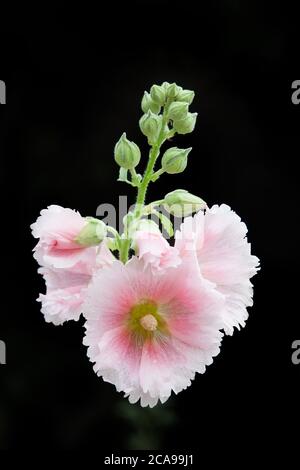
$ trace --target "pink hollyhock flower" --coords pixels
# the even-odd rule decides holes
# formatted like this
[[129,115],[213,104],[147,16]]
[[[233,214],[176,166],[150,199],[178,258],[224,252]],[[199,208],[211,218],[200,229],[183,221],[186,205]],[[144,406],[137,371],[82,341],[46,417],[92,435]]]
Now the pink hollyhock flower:
[[70,209],[53,205],[41,211],[41,215],[31,227],[33,236],[40,239],[35,248],[35,258],[42,267],[39,271],[44,277],[46,284],[46,294],[41,294],[38,299],[42,304],[41,310],[47,322],[51,322],[57,325],[69,320],[78,320],[81,313],[87,287],[95,270],[112,263],[115,259],[104,241],[99,247],[93,246],[89,247],[83,246],[76,242],[76,238],[87,223],[85,219],[77,212]]
[[153,232],[141,230],[136,232],[134,235],[134,241],[138,254],[139,258],[143,259],[146,266],[149,265],[158,270],[170,267],[177,267],[181,262],[178,250],[170,245],[160,232]]
[[95,255],[93,262],[89,264],[79,262],[70,269],[42,267],[38,272],[43,275],[45,280],[47,289],[46,294],[41,294],[37,300],[42,303],[41,311],[44,315],[46,322],[51,322],[55,325],[60,325],[69,320],[78,320],[82,311],[82,306],[86,296],[87,288],[94,272],[104,266],[111,265],[115,258],[107,247],[104,240],[100,246],[97,255]]
[[41,267],[38,271],[45,279],[47,290],[46,294],[41,294],[37,300],[42,303],[41,311],[43,314],[46,322],[51,322],[55,325],[59,325],[69,320],[78,320],[82,310],[82,305],[84,300],[87,287],[91,279],[91,275],[87,273],[72,272],[71,270],[50,268]]
[[87,222],[79,213],[73,210],[55,205],[51,205],[46,209],[42,210],[40,215],[35,223],[31,225],[33,237],[40,239],[34,250],[34,256],[40,265],[56,268],[73,268],[78,262],[90,265],[94,261],[96,254],[96,247],[86,247],[79,244],[75,241],[76,238]]
[[251,247],[246,238],[247,228],[238,215],[231,210],[229,206],[222,204],[221,206],[215,205],[204,213],[200,211],[193,217],[187,217],[181,226],[181,230],[176,232],[175,239],[175,246],[179,249],[181,256],[185,256],[190,250],[196,250],[199,266],[203,277],[214,283],[218,291],[226,297],[226,307],[224,313],[224,330],[226,334],[232,334],[235,327],[244,326],[248,316],[247,307],[252,305],[252,299],[253,291],[250,279],[258,271],[259,259],[251,254]]
[[102,243],[97,247],[96,264],[96,269],[101,268],[105,266],[110,266],[116,259],[115,257],[109,249],[107,245],[107,240],[109,239],[104,239]]
[[88,356],[94,364],[94,371],[106,381],[115,385],[118,391],[123,391],[131,403],[141,400],[141,405],[153,407],[158,401],[165,402],[173,390],[176,394],[190,385],[196,372],[203,373],[206,366],[212,363],[213,357],[218,354],[222,335],[221,331],[224,302],[224,296],[218,293],[209,282],[201,278],[196,259],[191,252],[176,269],[170,268],[163,270],[157,275],[149,266],[145,268],[143,260],[134,257],[125,265],[118,261],[96,272],[88,288],[87,297],[83,310],[86,319],[84,344],[88,346]]

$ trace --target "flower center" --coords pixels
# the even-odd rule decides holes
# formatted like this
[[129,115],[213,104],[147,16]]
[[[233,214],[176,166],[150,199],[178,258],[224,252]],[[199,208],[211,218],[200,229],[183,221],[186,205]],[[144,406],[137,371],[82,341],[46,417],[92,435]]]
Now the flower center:
[[160,312],[157,305],[155,302],[148,300],[141,300],[140,302],[133,306],[129,312],[128,311],[128,316],[126,321],[129,331],[133,334],[137,341],[142,343],[146,340],[151,338],[157,334],[155,333],[160,333],[164,335],[168,335],[169,333],[166,321],[161,311]]
[[157,329],[158,323],[156,318],[151,314],[147,314],[140,319],[140,323],[143,328],[148,331],[154,331]]

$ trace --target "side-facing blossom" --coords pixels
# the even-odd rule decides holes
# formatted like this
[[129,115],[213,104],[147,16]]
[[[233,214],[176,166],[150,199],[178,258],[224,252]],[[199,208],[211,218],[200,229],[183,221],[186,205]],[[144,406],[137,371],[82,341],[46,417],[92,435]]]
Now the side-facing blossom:
[[221,206],[215,205],[204,212],[200,211],[193,217],[187,217],[175,235],[175,245],[183,257],[190,251],[196,250],[199,266],[203,277],[214,283],[217,290],[226,297],[226,307],[224,317],[224,331],[228,334],[232,334],[235,327],[244,326],[248,316],[247,307],[252,305],[253,288],[250,279],[258,271],[259,259],[251,254],[251,246],[246,237],[247,228],[240,218],[229,206],[222,204]]
[[77,266],[77,272],[65,269],[41,267],[38,272],[43,275],[46,285],[46,294],[40,294],[38,300],[38,301],[42,303],[41,310],[47,323],[51,322],[55,325],[63,324],[65,321],[74,320],[78,320],[82,311],[82,305],[85,298],[86,290],[91,278],[91,274],[84,272],[79,273],[79,266]]
[[86,219],[81,216],[78,212],[71,209],[55,205],[51,205],[46,209],[42,210],[40,215],[35,223],[31,225],[32,233],[34,237],[40,239],[34,249],[34,256],[40,265],[56,268],[74,268],[78,262],[88,266],[94,262],[97,250],[95,246],[87,247],[80,244],[75,241],[79,234],[86,224]]
[[43,275],[46,285],[46,293],[39,296],[38,301],[42,303],[41,310],[46,321],[58,325],[70,320],[79,320],[88,285],[91,280],[93,274],[96,270],[112,263],[115,258],[107,247],[105,240],[97,247],[84,247],[76,242],[76,238],[86,224],[86,220],[77,212],[58,206],[51,206],[42,211],[41,215],[31,227],[34,235],[39,240],[35,248],[35,257],[41,266],[39,273]]
[[38,300],[42,304],[41,309],[46,322],[50,322],[56,325],[61,325],[66,321],[73,320],[77,321],[82,313],[82,307],[85,300],[88,286],[95,271],[111,264],[116,259],[107,247],[106,243],[104,240],[99,247],[98,252],[92,264],[88,265],[78,262],[72,269],[41,267],[38,271],[44,278],[46,286],[46,294],[40,294]]
[[158,272],[145,265],[144,260],[134,257],[125,265],[118,261],[96,272],[88,288],[86,301],[83,310],[86,321],[86,335],[83,343],[88,346],[88,355],[91,361],[95,363],[94,370],[106,381],[115,385],[118,391],[123,391],[132,404],[140,400],[142,406],[154,406],[159,400],[164,403],[173,391],[177,393],[189,386],[196,372],[203,373],[206,366],[212,363],[213,357],[218,354],[222,335],[221,331],[224,302],[224,296],[218,293],[209,282],[201,278],[196,258],[191,254],[176,268],[167,268]]

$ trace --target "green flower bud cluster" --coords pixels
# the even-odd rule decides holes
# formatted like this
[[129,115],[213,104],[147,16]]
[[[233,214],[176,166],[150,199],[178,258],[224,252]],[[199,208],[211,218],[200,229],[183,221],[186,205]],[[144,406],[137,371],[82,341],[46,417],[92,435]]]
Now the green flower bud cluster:
[[[146,90],[142,99],[141,106],[144,113],[139,122],[140,128],[143,134],[147,137],[149,145],[155,145],[162,130],[163,117],[160,113],[165,106],[164,117],[164,127],[165,136],[172,135],[176,132],[180,134],[185,134],[193,131],[196,121],[197,113],[189,113],[189,106],[193,101],[195,94],[193,91],[182,88],[175,83],[164,82],[160,85],[152,85],[149,94]],[[168,125],[170,123],[174,126],[172,131]]]
[[128,170],[132,170],[137,166],[139,162],[141,157],[141,153],[139,148],[134,142],[130,141],[126,138],[126,133],[123,133],[121,137],[115,146],[114,153],[115,160],[120,167]]
[[[171,137],[177,132],[183,134],[190,132],[194,129],[197,113],[193,114],[189,112],[189,106],[192,102],[194,98],[194,92],[190,90],[186,90],[174,83],[163,82],[161,85],[153,85],[148,93],[146,90],[142,99],[141,106],[144,113],[139,122],[140,128],[143,134],[147,137],[149,145],[154,146]],[[140,161],[141,155],[139,147],[133,142],[128,140],[124,132],[115,146],[114,153],[115,160],[121,168],[119,180],[124,181],[134,186],[138,187],[141,182],[141,177],[135,173],[135,168]],[[154,175],[152,181],[155,181],[161,173],[166,172],[170,174],[180,173],[185,169],[187,162],[187,155],[191,149],[184,150],[173,148],[168,150],[163,157],[161,170]],[[128,180],[127,172],[130,171],[132,181]],[[173,125],[173,129],[169,128]]]
[[146,137],[151,148],[143,176],[136,171],[136,166],[140,163],[141,155],[139,147],[133,142],[128,140],[124,132],[115,146],[114,153],[115,160],[120,167],[118,180],[137,188],[138,193],[134,210],[130,212],[123,218],[124,228],[122,234],[118,234],[113,227],[102,227],[98,221],[90,221],[83,229],[76,240],[79,244],[90,245],[96,244],[106,236],[106,230],[114,235],[113,239],[108,241],[110,250],[119,250],[121,260],[125,263],[128,259],[130,248],[136,250],[135,240],[135,233],[140,230],[156,233],[160,231],[159,224],[142,218],[153,213],[159,220],[163,228],[172,237],[175,231],[169,217],[155,208],[162,204],[169,213],[175,216],[186,216],[206,207],[206,203],[198,197],[183,190],[177,190],[167,194],[164,199],[160,199],[145,206],[145,199],[148,186],[150,182],[154,182],[163,174],[178,174],[186,170],[189,154],[193,148],[182,149],[177,147],[171,147],[162,153],[161,166],[158,170],[155,166],[160,155],[162,145],[176,134],[186,134],[193,131],[196,123],[197,113],[191,113],[189,108],[193,101],[195,94],[192,90],[184,89],[175,83],[164,82],[160,85],[154,84],[149,90],[144,92],[141,103],[143,114],[139,121],[139,126],[142,132]]
[[[158,107],[166,106],[167,101],[171,102],[174,101],[185,102],[189,105],[191,104],[194,98],[195,94],[192,90],[185,90],[179,86],[175,83],[163,82],[162,85],[153,85],[150,90],[150,94],[145,92],[142,102],[142,111],[147,112],[150,108],[152,112],[159,113]],[[156,107],[154,105],[155,103]]]
[[179,134],[185,134],[189,133],[193,131],[196,123],[197,113],[193,113],[189,112],[189,106],[192,102],[194,98],[195,94],[192,90],[185,90],[180,87],[177,87],[177,92],[175,93],[174,102],[171,103],[168,111],[168,115],[169,119],[173,121],[173,129]]

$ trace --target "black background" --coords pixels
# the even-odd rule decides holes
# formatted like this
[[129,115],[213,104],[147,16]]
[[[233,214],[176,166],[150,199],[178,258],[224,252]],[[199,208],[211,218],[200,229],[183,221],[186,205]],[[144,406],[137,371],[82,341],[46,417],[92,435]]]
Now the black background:
[[[2,166],[2,262],[4,279],[0,317],[0,338],[7,343],[7,365],[0,365],[0,449],[44,448],[49,449],[203,449],[212,444],[216,450],[226,443],[231,452],[240,447],[250,454],[256,447],[278,449],[275,445],[285,436],[292,448],[293,425],[299,417],[297,386],[300,368],[291,362],[291,342],[300,337],[298,295],[298,175],[297,168],[300,107],[291,103],[291,83],[299,77],[296,46],[299,41],[297,16],[289,5],[282,3],[263,4],[247,1],[197,2],[149,1],[93,6],[46,4],[38,8],[27,6],[16,13],[11,27],[3,18],[0,77],[7,85],[7,104],[0,107],[0,146]],[[105,383],[94,374],[82,343],[83,321],[56,327],[45,323],[35,300],[44,287],[31,253],[34,243],[29,227],[42,209],[52,204],[78,209],[82,215],[94,215],[98,205],[105,202],[117,205],[119,194],[128,194],[130,203],[134,202],[134,189],[116,181],[118,169],[113,159],[113,147],[123,131],[146,153],[147,145],[139,130],[140,102],[144,89],[166,80],[196,91],[196,97],[190,109],[200,114],[194,134],[176,137],[174,145],[193,148],[187,169],[182,175],[163,176],[148,192],[152,200],[180,186],[204,198],[210,205],[224,202],[230,205],[247,224],[254,253],[261,259],[261,270],[254,280],[254,305],[245,329],[224,339],[221,353],[203,376],[198,376],[190,388],[169,400],[165,406],[142,410],[136,405],[130,406],[112,386]]]

